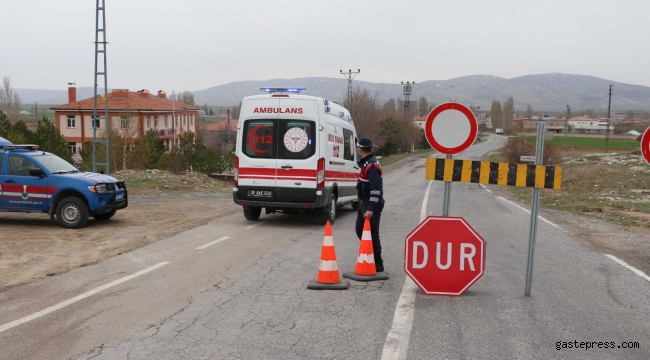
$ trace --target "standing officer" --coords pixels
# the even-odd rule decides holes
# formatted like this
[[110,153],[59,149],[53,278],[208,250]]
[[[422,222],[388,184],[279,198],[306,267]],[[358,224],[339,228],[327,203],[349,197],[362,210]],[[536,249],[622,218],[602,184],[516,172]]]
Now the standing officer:
[[365,219],[370,219],[371,233],[375,260],[376,272],[384,272],[383,261],[381,255],[382,250],[380,242],[379,230],[381,214],[384,206],[383,189],[382,169],[376,158],[373,154],[373,145],[371,140],[367,137],[363,137],[358,140],[357,144],[362,159],[357,163],[361,169],[360,176],[357,185],[357,195],[360,200],[360,204],[356,224],[356,233],[361,240]]

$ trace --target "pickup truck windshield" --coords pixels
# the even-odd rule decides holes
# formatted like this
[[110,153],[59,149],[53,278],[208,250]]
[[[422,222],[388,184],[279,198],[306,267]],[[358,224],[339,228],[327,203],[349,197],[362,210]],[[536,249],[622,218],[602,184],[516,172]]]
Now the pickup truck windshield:
[[53,155],[43,155],[39,156],[35,156],[34,159],[36,160],[49,171],[52,173],[59,173],[78,172],[78,169],[66,161],[57,156]]

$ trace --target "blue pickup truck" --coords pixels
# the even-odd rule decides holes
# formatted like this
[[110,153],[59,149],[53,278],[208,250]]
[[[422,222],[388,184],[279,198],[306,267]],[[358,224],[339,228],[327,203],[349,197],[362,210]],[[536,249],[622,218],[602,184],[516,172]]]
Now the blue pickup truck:
[[128,194],[125,182],[106,175],[81,171],[56,155],[38,150],[38,145],[14,145],[0,137],[0,212],[40,212],[49,214],[52,221],[56,216],[56,221],[64,228],[82,228],[91,216],[98,220],[107,220],[113,217],[117,210],[128,207]]

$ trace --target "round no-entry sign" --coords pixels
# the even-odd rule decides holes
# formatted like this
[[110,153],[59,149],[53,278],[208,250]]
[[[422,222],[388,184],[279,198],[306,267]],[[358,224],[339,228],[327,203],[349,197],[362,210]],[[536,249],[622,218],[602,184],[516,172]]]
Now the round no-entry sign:
[[457,154],[469,148],[475,141],[478,131],[478,126],[476,118],[470,109],[459,103],[451,102],[442,104],[433,109],[427,118],[425,126],[425,135],[430,145],[436,150],[441,153],[449,155]]
[[418,286],[425,294],[434,295],[460,296],[476,282],[484,274],[485,264],[485,242],[479,234],[461,217],[435,216],[429,216],[416,227],[405,239],[405,272]]
[[650,126],[644,133],[641,140],[641,151],[643,156],[648,164],[650,164]]

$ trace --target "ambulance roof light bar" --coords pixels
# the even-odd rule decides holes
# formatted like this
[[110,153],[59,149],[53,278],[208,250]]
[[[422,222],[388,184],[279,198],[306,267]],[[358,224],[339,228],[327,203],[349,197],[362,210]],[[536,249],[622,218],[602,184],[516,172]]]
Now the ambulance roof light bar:
[[299,94],[299,93],[307,90],[307,88],[288,88],[272,87],[268,87],[266,88],[260,88],[260,90],[269,93],[269,94],[274,93],[292,93]]

